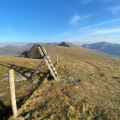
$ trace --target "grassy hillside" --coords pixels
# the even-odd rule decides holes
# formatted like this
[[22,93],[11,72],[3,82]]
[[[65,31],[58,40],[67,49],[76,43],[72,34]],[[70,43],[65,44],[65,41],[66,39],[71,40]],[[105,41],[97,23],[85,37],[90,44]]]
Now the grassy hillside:
[[[18,105],[34,91],[34,92],[24,103],[18,110],[18,114],[21,120],[39,120],[37,119],[44,120],[80,120],[119,120],[120,118],[120,60],[115,61],[111,60],[113,56],[108,55],[101,52],[92,50],[88,51],[88,50],[79,46],[75,46],[68,43],[70,47],[56,46],[51,46],[43,45],[48,51],[52,48],[56,48],[54,52],[51,56],[52,61],[55,65],[56,61],[56,55],[62,56],[66,59],[61,62],[55,67],[58,73],[59,77],[58,82],[54,81],[49,74],[45,78],[43,82],[39,85],[34,85],[33,82],[35,80],[40,80],[46,71],[48,70],[45,65],[42,70],[38,76],[32,80],[27,79],[26,81],[15,81],[17,102]],[[7,76],[8,69],[14,69],[16,77],[17,76],[24,73],[30,73],[34,72],[37,66],[38,66],[42,59],[37,59],[14,57],[0,55],[0,84],[1,85],[0,90],[0,116],[6,117],[6,111],[6,107],[9,108],[10,104],[9,83],[6,81],[1,80],[3,78]],[[38,52],[37,53],[37,48],[38,44],[35,44],[28,54],[28,57],[39,58],[40,56]],[[7,108],[7,114],[11,110]],[[8,119],[12,120],[15,119],[11,117]]]
[[[38,46],[44,46],[47,51],[48,51],[52,48],[55,48],[55,50],[53,54],[54,58],[57,55],[62,56],[67,60],[105,60],[116,59],[120,59],[120,57],[118,56],[112,56],[108,54],[95,50],[92,50],[81,47],[73,44],[67,43],[61,43],[60,46],[51,46],[39,44],[36,44],[32,47],[27,55],[28,58],[40,58],[40,55],[37,49]],[[61,46],[62,45],[64,46]]]
[[[37,89],[21,108],[17,111],[21,119],[38,120],[36,119],[45,120],[79,120],[99,120],[97,119],[104,120],[119,120],[120,118],[120,65],[120,61],[100,61],[90,60],[86,60],[84,61],[75,61],[67,62],[63,61],[56,66],[56,68],[60,77],[58,82],[53,81],[55,80],[50,80],[47,78],[44,79],[44,81]],[[66,77],[71,75],[71,78]],[[12,119],[11,117],[10,120]]]

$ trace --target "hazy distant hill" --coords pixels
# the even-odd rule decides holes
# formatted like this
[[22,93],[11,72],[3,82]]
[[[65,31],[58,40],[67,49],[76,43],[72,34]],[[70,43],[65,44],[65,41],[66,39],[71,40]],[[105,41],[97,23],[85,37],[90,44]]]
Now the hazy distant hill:
[[116,59],[120,59],[120,57],[116,56],[114,56],[101,52],[97,50],[92,50],[84,48],[80,46],[75,45],[67,42],[63,42],[59,44],[61,46],[52,46],[40,44],[35,44],[30,50],[26,56],[28,58],[39,58],[41,57],[37,49],[38,46],[44,46],[47,51],[48,51],[52,48],[55,48],[55,50],[53,54],[52,54],[56,60],[56,55],[62,56],[66,59],[73,60],[88,60],[86,59],[93,60],[105,60]]
[[7,45],[4,47],[0,47],[0,55],[6,55],[13,56],[17,56],[24,52],[25,51],[29,51],[27,50],[31,49],[31,47],[35,44],[33,43],[29,43],[31,44],[26,44],[28,45],[21,47],[23,46],[15,46],[11,44]]
[[82,47],[90,49],[93,49],[101,51],[107,53],[111,55],[119,55],[120,57],[120,45],[119,44],[115,44],[106,42],[97,42],[99,43],[89,44],[84,44]]

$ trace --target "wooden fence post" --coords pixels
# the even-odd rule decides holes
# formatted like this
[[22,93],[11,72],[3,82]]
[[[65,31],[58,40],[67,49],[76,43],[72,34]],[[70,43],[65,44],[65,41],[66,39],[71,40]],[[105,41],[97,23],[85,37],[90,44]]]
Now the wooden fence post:
[[9,82],[10,94],[12,106],[13,114],[16,118],[17,116],[17,109],[16,102],[15,91],[14,78],[14,73],[13,69],[9,69],[11,70],[8,70]]

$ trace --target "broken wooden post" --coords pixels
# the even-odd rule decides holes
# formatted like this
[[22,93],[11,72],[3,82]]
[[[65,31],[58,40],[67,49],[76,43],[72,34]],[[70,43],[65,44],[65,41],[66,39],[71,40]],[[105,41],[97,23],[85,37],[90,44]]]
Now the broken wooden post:
[[58,54],[57,56],[57,65],[58,63]]
[[14,116],[17,117],[17,107],[16,102],[15,91],[14,78],[14,73],[13,69],[12,69],[8,70],[9,83],[10,93],[11,100],[13,113]]

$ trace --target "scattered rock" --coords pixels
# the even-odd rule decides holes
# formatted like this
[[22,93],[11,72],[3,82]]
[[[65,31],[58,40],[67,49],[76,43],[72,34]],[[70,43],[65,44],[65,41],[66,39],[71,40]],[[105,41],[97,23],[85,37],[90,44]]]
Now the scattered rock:
[[63,78],[69,79],[72,79],[72,76],[67,76]]
[[67,80],[63,79],[60,81],[66,83],[66,81]]
[[112,76],[112,78],[117,79],[119,79],[120,77],[116,76]]
[[[14,77],[14,81],[28,80],[27,79],[27,78],[23,76],[16,76],[18,77]],[[1,80],[8,80],[8,77],[4,78]]]
[[92,79],[90,76],[89,79]]
[[106,74],[101,73],[100,72],[100,77],[102,77]]
[[94,76],[94,74],[89,74],[92,76]]
[[37,80],[33,81],[33,84],[39,84],[40,82],[40,80]]
[[31,77],[32,73],[27,73],[23,74],[24,76],[28,78]]
[[27,78],[23,76],[18,76],[14,78],[14,82],[15,81],[27,80]]
[[75,81],[77,82],[81,82],[81,80],[79,79],[77,80]]
[[[16,81],[27,80],[27,78],[28,78],[33,74],[31,73],[26,73],[18,76],[14,75],[14,81]],[[6,77],[1,80],[8,80],[8,77]],[[3,75],[5,76],[9,74],[7,73],[5,74]]]
[[8,77],[4,78],[1,80],[8,80]]
[[8,73],[7,73],[2,76],[8,76]]

